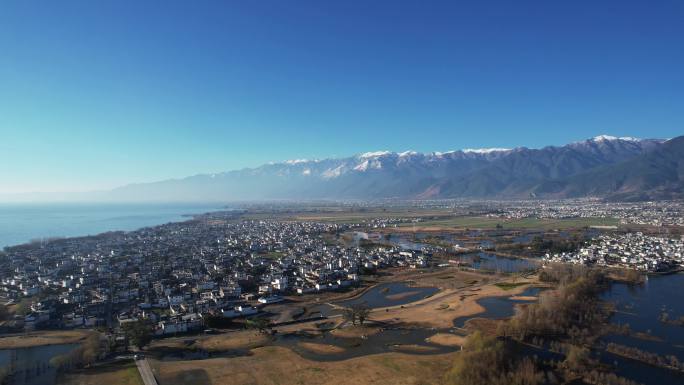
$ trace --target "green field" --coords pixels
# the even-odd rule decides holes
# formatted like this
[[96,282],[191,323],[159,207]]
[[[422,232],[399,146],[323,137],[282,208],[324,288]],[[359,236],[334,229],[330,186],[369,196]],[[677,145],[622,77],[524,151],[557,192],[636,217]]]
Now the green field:
[[343,224],[361,223],[376,218],[394,218],[421,219],[421,222],[397,224],[401,227],[424,227],[442,228],[446,230],[458,228],[481,229],[494,229],[499,224],[505,229],[540,229],[544,230],[581,228],[592,226],[617,226],[620,222],[614,218],[586,218],[552,219],[527,218],[519,219],[505,219],[476,216],[457,216],[446,210],[379,209],[337,210],[328,209],[319,211],[306,211],[274,212],[268,213],[264,212],[250,213],[243,215],[242,219],[271,219],[301,221],[312,221],[333,222]]
[[446,229],[453,228],[488,229],[494,229],[499,224],[505,229],[566,229],[579,228],[593,226],[617,226],[619,222],[616,218],[582,218],[560,219],[541,219],[535,218],[513,219],[505,219],[481,217],[456,217],[419,222],[415,224],[405,224],[399,225],[404,227],[408,226],[425,227],[437,227]]
[[499,282],[501,283],[497,283],[494,285],[504,290],[511,290],[521,286],[530,284],[527,282],[520,282],[516,283],[510,282]]

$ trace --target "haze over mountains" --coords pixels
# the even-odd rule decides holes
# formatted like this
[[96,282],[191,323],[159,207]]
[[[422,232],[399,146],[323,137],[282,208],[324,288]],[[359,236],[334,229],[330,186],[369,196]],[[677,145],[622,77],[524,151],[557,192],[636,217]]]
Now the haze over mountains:
[[172,201],[216,201],[270,199],[351,199],[406,198],[428,199],[441,198],[516,198],[543,197],[553,198],[593,196],[617,199],[675,198],[682,195],[684,171],[684,136],[669,140],[657,139],[642,139],[601,135],[591,139],[562,146],[550,146],[539,149],[520,148],[508,149],[472,149],[444,152],[420,153],[409,151],[399,153],[386,151],[370,152],[346,158],[313,160],[296,160],[267,164],[260,167],[216,174],[198,175],[181,179],[125,186],[99,195],[101,199],[130,201],[137,200]]
[[237,200],[322,199],[369,199],[390,198],[413,199],[462,198],[489,198],[493,199],[596,197],[624,200],[684,198],[684,136],[671,139],[643,139],[601,135],[594,138],[561,146],[550,146],[539,149],[517,148],[469,149],[445,152],[420,153],[411,151],[397,153],[386,151],[371,152],[345,158],[313,160],[300,159],[268,164],[259,167],[150,183],[127,185],[110,191],[73,194],[57,198],[63,200],[172,202],[176,201],[223,202]]

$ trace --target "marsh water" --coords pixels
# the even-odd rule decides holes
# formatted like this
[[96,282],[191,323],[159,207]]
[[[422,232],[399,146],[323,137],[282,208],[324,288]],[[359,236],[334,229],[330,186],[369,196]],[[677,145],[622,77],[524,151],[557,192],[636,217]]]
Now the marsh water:
[[416,287],[410,286],[405,282],[389,282],[376,285],[365,292],[357,298],[336,303],[341,306],[347,307],[354,304],[365,304],[371,308],[377,308],[402,305],[417,301],[428,297],[437,293],[440,289],[433,287]]
[[[647,339],[624,335],[608,335],[603,338],[603,342],[611,342],[636,348],[661,355],[672,355],[677,357],[680,361],[684,360],[684,326],[675,325],[661,322],[659,318],[663,312],[667,312],[671,320],[684,316],[684,301],[680,298],[684,290],[684,274],[674,274],[649,276],[647,281],[642,285],[635,286],[619,283],[614,285],[603,295],[603,299],[615,303],[616,311],[611,319],[612,323],[624,325],[629,324],[632,333],[644,333],[652,337]],[[620,357],[610,353],[603,353],[602,360],[615,365],[619,374],[646,384],[657,384],[684,383],[684,374],[661,368],[654,367],[640,362]]]
[[51,385],[55,383],[57,373],[56,369],[50,364],[50,360],[57,356],[65,354],[78,347],[78,344],[57,344],[15,349],[6,349],[0,350],[0,368],[11,368],[13,375],[9,376],[7,385]]
[[475,269],[486,271],[491,271],[507,273],[513,273],[533,270],[538,268],[539,264],[537,261],[528,259],[520,259],[503,257],[493,254],[485,252],[478,252],[480,253],[468,254],[453,258]]
[[[511,295],[506,297],[486,297],[475,301],[484,308],[484,311],[473,315],[465,316],[456,318],[453,322],[455,327],[462,328],[469,319],[476,318],[501,319],[510,317],[515,314],[515,306],[518,304],[530,302],[531,301],[525,300],[513,299]],[[522,292],[519,296],[537,296],[542,289],[537,287],[529,287]]]

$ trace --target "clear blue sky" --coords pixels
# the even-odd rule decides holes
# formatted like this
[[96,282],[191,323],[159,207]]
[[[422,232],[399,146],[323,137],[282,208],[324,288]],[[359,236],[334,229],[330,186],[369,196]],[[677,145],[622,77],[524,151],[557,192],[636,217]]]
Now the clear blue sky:
[[443,1],[179,1],[7,1],[0,11],[0,192],[35,191],[79,191],[254,166],[267,162],[296,158],[322,158],[383,149],[429,151],[477,147],[539,146],[565,143],[604,133],[642,137],[670,137],[684,134],[684,2],[679,0],[649,1],[475,1],[471,2]]

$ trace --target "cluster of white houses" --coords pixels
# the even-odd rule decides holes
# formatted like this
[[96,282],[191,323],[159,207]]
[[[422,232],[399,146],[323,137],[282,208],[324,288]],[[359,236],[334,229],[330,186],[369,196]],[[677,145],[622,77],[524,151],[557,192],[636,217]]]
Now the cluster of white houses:
[[95,236],[51,240],[6,248],[0,256],[0,296],[9,302],[21,303],[23,311],[5,326],[15,328],[114,326],[142,318],[152,321],[158,334],[172,334],[202,327],[202,320],[208,315],[219,315],[229,318],[255,315],[263,305],[281,301],[282,295],[299,294],[338,289],[354,285],[363,271],[394,266],[427,266],[428,256],[421,253],[390,247],[368,249],[344,245],[342,234],[351,227],[332,223],[231,220],[230,213],[216,213],[191,220],[128,232],[112,232]]
[[647,236],[638,232],[621,235],[603,235],[596,238],[587,245],[574,252],[552,254],[546,254],[544,260],[548,262],[561,262],[587,265],[614,266],[630,268],[648,272],[668,271],[684,267],[684,240]]
[[679,200],[665,201],[630,202],[609,202],[597,199],[586,199],[552,200],[536,200],[497,202],[489,202],[490,211],[487,216],[507,219],[520,218],[549,218],[554,219],[577,218],[614,218],[624,224],[635,224],[659,226],[684,226],[684,202]]

